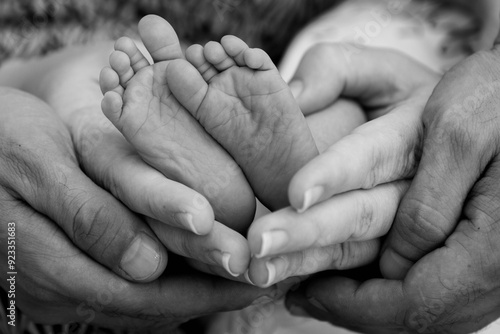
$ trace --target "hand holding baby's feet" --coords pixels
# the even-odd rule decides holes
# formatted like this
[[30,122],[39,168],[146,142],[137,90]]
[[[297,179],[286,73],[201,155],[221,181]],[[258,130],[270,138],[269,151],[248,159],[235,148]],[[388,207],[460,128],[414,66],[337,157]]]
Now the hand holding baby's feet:
[[[250,258],[247,242],[241,234],[247,229],[253,218],[255,210],[255,197],[241,170],[224,149],[219,146],[173,96],[167,84],[166,70],[172,60],[184,57],[174,29],[164,20],[155,16],[146,16],[138,26],[144,45],[155,62],[152,66],[133,41],[126,37],[116,41],[115,50],[110,58],[110,68],[105,68],[101,74],[100,83],[105,96],[102,103],[104,113],[138,152],[141,158],[168,178],[192,188],[205,196],[192,196],[193,192],[180,189],[174,198],[182,198],[182,205],[175,209],[179,214],[165,217],[164,222],[148,219],[149,223],[162,242],[172,251],[216,267],[206,268],[211,272],[219,272],[221,266],[229,275],[236,276],[242,274],[247,268]],[[215,219],[230,227],[214,222],[213,206],[215,213]],[[155,198],[149,198],[147,202],[154,202]],[[178,202],[169,203],[174,208]],[[162,211],[155,216],[162,216]]]
[[[240,169],[230,156],[205,131],[174,97],[167,82],[167,69],[173,60],[184,58],[174,29],[164,20],[155,16],[148,16],[138,24],[142,39],[154,62],[152,66],[133,41],[128,38],[121,38],[116,42],[115,50],[110,58],[110,68],[103,69],[100,80],[102,89],[105,95],[102,105],[105,114],[135,148],[146,162],[161,172],[168,178],[179,182],[203,194],[214,208],[216,219],[243,233],[252,221],[255,209],[255,198]],[[203,224],[197,222],[195,217],[186,216],[180,224],[194,226],[194,230]],[[200,199],[193,199],[193,205],[203,204]]]
[[256,195],[265,205],[274,210],[288,206],[287,188],[292,176],[318,153],[315,143],[306,121],[291,92],[267,54],[259,49],[251,49],[241,40],[233,36],[225,36],[220,43],[210,42],[204,47],[195,44],[186,51],[187,60],[178,59],[171,62],[167,69],[167,77],[168,85],[176,98],[200,123],[209,134],[228,151],[243,170]]

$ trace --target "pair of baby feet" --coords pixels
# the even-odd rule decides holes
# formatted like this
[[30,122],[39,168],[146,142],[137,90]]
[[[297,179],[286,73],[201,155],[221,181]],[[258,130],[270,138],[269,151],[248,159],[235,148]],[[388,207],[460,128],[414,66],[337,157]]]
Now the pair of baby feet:
[[220,43],[210,42],[206,46],[194,45],[188,48],[184,58],[177,35],[169,23],[157,16],[147,16],[139,24],[142,41],[154,61],[152,65],[130,38],[120,38],[115,45],[115,50],[110,58],[110,67],[103,70],[100,80],[101,88],[105,94],[102,104],[103,112],[134,147],[145,161],[170,179],[180,182],[204,195],[214,208],[216,220],[244,234],[252,221],[255,211],[255,195],[273,211],[288,205],[288,184],[295,173],[319,153],[304,117],[291,92],[268,55],[260,49],[251,49],[241,40],[233,36],[225,36]]

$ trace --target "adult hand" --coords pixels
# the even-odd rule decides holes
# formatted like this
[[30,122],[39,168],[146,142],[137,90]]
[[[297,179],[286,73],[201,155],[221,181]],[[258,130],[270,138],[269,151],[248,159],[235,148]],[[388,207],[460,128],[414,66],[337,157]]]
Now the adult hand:
[[354,99],[364,106],[371,118],[378,118],[361,126],[332,146],[324,153],[305,166],[292,180],[289,191],[290,201],[293,207],[282,210],[257,220],[249,230],[249,241],[252,253],[257,255],[257,259],[252,260],[249,276],[255,284],[262,286],[291,276],[308,274],[329,269],[346,269],[369,263],[378,256],[378,239],[389,231],[397,211],[398,205],[409,185],[408,179],[414,175],[419,157],[420,140],[423,130],[421,118],[426,103],[439,77],[424,67],[397,53],[384,50],[366,50],[349,58],[345,56],[349,46],[330,44],[316,47],[306,54],[291,85],[302,89],[296,96],[304,112],[310,114],[329,106],[341,96]]
[[325,277],[309,281],[302,290],[289,296],[288,305],[298,313],[305,312],[315,317],[362,332],[398,333],[402,331],[425,333],[469,333],[478,330],[500,317],[498,272],[500,268],[498,240],[500,236],[496,223],[500,218],[498,183],[500,179],[498,121],[499,108],[498,89],[500,85],[499,49],[477,53],[447,73],[434,92],[426,108],[423,120],[426,131],[423,137],[423,154],[416,176],[400,207],[395,224],[387,241],[386,250],[381,260],[381,268],[384,275],[391,279],[377,279],[360,282],[340,277]]
[[[131,213],[112,196],[93,184],[81,171],[78,165],[67,129],[48,106],[25,93],[9,89],[0,89],[0,164],[2,172],[0,176],[0,233],[2,261],[0,265],[2,279],[1,287],[9,292],[10,285],[6,278],[7,272],[16,271],[15,298],[16,304],[35,321],[46,324],[70,322],[90,322],[104,326],[144,329],[149,327],[167,329],[174,328],[184,321],[210,313],[241,308],[264,296],[274,297],[276,289],[261,290],[242,284],[191,272],[164,275],[152,283],[134,284],[122,278],[133,279],[125,270],[132,263],[139,260],[135,274],[148,274],[148,266],[155,262],[153,276],[145,277],[143,282],[157,277],[165,268],[166,252],[147,225]],[[15,268],[8,268],[7,257],[7,240],[15,234]],[[141,252],[135,240],[146,240],[145,251],[142,256],[133,256]],[[113,272],[91,259],[88,255],[99,260]],[[120,260],[121,253],[125,253],[125,259]]]
[[[37,211],[57,223],[75,245],[120,276],[133,281],[152,281],[164,271],[167,261],[167,253],[150,228],[111,195],[94,184],[79,168],[70,136],[66,128],[49,107],[28,94],[5,88],[0,88],[0,105],[0,165],[2,171],[0,177],[0,190],[3,194],[2,201],[9,204],[12,208],[25,207],[24,212],[30,212],[27,208]],[[9,211],[2,210],[2,215],[7,216]]]

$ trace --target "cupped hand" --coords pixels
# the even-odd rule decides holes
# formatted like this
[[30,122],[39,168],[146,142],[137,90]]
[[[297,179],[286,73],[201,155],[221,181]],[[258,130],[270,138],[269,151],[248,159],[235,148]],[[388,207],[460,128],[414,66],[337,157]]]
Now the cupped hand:
[[[172,329],[190,319],[215,312],[242,308],[263,297],[268,300],[278,293],[276,289],[260,290],[247,285],[172,267],[168,274],[157,277],[162,273],[167,261],[166,251],[150,228],[112,196],[94,184],[80,170],[67,129],[48,106],[28,94],[11,89],[1,88],[0,94],[0,164],[2,172],[0,176],[0,238],[3,246],[0,251],[4,260],[0,265],[2,279],[1,288],[10,291],[7,272],[16,272],[15,304],[35,321],[45,324],[58,324],[68,322],[82,322],[117,328],[138,329],[153,328]],[[13,267],[8,267],[7,252],[15,249],[15,253]],[[127,270],[137,260],[131,274]],[[140,280],[143,284],[133,284],[130,280]]]
[[63,231],[52,221],[2,189],[0,193],[0,238],[4,246],[0,251],[3,260],[0,265],[2,282],[1,287],[6,291],[11,290],[7,273],[13,271],[7,267],[7,250],[6,243],[10,227],[15,225],[15,272],[15,294],[11,300],[15,300],[17,307],[34,322],[44,324],[84,323],[108,328],[134,330],[143,333],[151,331],[163,333],[172,331],[184,322],[214,313],[242,309],[254,303],[269,301],[280,296],[281,292],[275,288],[264,290],[255,288],[248,285],[185,269],[169,266],[169,272],[150,283],[135,284],[121,278],[97,263],[76,247]]
[[500,194],[498,185],[500,181],[498,118],[500,102],[498,96],[500,73],[500,51],[495,49],[473,55],[446,74],[435,90],[426,107],[423,120],[426,131],[423,141],[423,154],[418,170],[410,188],[403,200],[381,260],[382,273],[389,279],[376,279],[360,282],[340,277],[325,277],[308,282],[300,292],[290,294],[288,305],[298,313],[307,313],[311,316],[362,332],[383,333],[415,332],[422,333],[469,333],[479,330],[500,317],[498,272],[500,268],[498,243],[500,233],[498,229]]
[[252,252],[256,257],[251,263],[249,276],[256,285],[264,286],[291,276],[304,275],[330,269],[346,269],[369,263],[378,256],[380,238],[390,230],[401,199],[409,187],[409,180],[414,175],[420,156],[421,139],[423,135],[422,112],[440,76],[402,55],[388,50],[367,50],[347,58],[348,45],[327,44],[316,47],[307,53],[300,66],[292,85],[301,88],[296,96],[305,113],[312,114],[332,104],[341,96],[354,99],[363,106],[372,120],[356,129],[349,135],[340,140],[298,172],[292,180],[289,190],[289,196],[292,207],[273,213],[254,222],[249,232],[249,241]]

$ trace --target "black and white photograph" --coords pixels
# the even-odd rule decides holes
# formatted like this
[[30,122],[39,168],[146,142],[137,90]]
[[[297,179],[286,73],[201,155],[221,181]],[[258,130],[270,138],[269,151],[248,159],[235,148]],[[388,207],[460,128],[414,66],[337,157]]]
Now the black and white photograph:
[[500,334],[500,0],[0,0],[0,334]]

